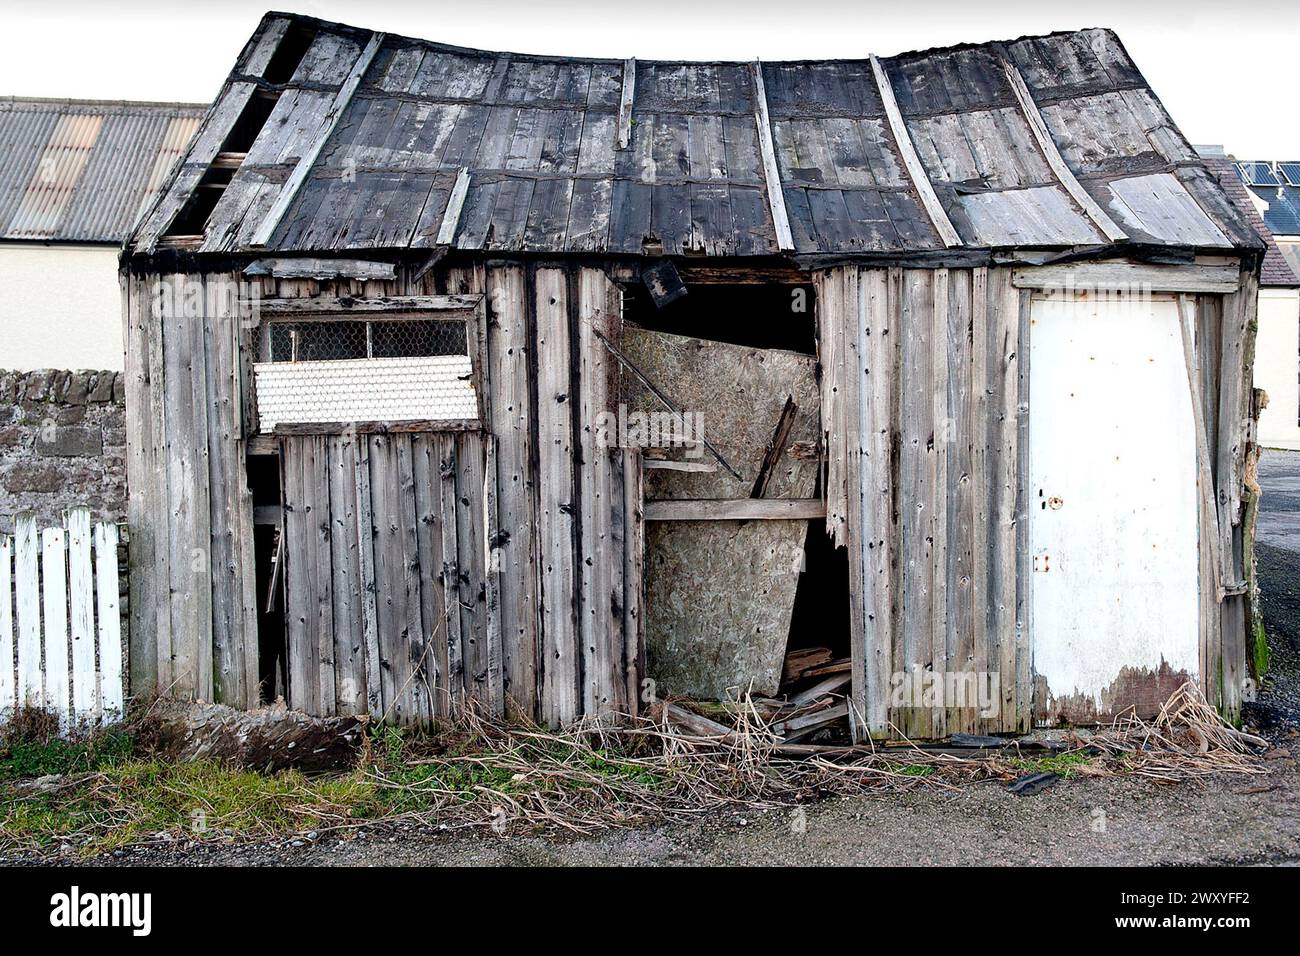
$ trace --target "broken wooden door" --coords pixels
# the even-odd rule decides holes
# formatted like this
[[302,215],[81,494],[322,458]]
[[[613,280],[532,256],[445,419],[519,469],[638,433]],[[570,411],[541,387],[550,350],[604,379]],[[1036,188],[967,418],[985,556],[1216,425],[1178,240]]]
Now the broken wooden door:
[[1172,297],[1071,293],[1045,293],[1032,301],[1030,336],[1030,482],[1028,486],[1032,552],[1032,623],[1036,718],[1041,722],[1091,722],[1136,708],[1139,714],[1152,715],[1179,684],[1198,675],[1198,542],[1195,432],[1176,304]]

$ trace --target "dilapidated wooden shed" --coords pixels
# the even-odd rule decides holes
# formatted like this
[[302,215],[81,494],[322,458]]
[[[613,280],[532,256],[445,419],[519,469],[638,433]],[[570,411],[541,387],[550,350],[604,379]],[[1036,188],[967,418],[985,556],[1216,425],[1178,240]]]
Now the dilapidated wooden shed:
[[268,14],[253,34],[169,186],[126,244],[122,265],[127,340],[133,685],[248,706],[279,692],[303,710],[424,721],[470,702],[551,722],[635,712],[653,695],[776,694],[793,658],[816,646],[846,659],[848,720],[856,737],[1006,731],[1152,709],[1188,677],[1233,717],[1247,688],[1248,490],[1254,293],[1262,246],[1169,118],[1114,34],[1102,29],[850,61],[725,63],[576,59],[462,49],[285,14]]

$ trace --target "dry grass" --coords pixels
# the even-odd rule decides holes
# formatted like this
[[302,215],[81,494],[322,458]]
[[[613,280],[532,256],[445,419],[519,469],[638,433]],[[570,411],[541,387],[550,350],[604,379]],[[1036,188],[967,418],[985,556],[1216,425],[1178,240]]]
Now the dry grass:
[[927,789],[957,790],[981,781],[1009,781],[1029,771],[1050,770],[1068,777],[1129,774],[1171,783],[1219,773],[1266,773],[1248,738],[1224,724],[1190,684],[1176,692],[1153,722],[1127,718],[1090,735],[1072,737],[1068,751],[1046,754],[1017,747],[959,755],[916,746],[807,749],[799,756],[790,755],[758,707],[745,698],[732,707],[733,725],[713,735],[687,731],[672,720],[665,706],[650,716],[614,725],[589,721],[559,733],[520,723],[497,723],[468,712],[453,728],[425,736],[383,726],[375,730],[358,767],[345,773],[311,777],[294,772],[266,775],[205,763],[177,764],[136,757],[38,784],[30,780],[0,783],[0,849],[32,849],[63,843],[88,854],[122,845],[181,839],[232,842],[281,838],[308,831],[345,830],[379,821],[402,821],[440,828],[478,827],[501,831],[547,830],[579,833],[698,816],[723,809],[766,810],[826,796]]

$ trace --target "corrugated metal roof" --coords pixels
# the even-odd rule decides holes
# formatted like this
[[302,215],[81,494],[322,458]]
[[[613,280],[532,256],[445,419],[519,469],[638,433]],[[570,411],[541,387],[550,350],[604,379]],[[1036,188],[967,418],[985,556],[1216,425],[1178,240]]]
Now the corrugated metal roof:
[[152,202],[175,162],[182,155],[207,108],[203,105],[104,101],[23,99],[0,97],[0,239],[121,243],[139,216]]
[[[290,22],[316,31],[312,45],[208,220],[201,252],[428,248],[435,243],[460,168],[470,170],[469,192],[455,224],[454,247],[498,251],[761,255],[782,252],[762,156],[769,135],[781,196],[797,256],[882,256],[970,249],[1098,247],[1120,242],[1190,248],[1259,248],[1259,240],[1176,127],[1110,30],[1092,30],[861,60],[751,64],[572,59],[469,50],[273,13],[252,37],[168,194],[141,229],[136,249],[150,251],[192,194]],[[331,104],[368,45],[379,44],[335,122]],[[634,91],[627,148],[620,148],[620,97],[629,81]],[[276,206],[303,155],[314,157],[300,186]]]

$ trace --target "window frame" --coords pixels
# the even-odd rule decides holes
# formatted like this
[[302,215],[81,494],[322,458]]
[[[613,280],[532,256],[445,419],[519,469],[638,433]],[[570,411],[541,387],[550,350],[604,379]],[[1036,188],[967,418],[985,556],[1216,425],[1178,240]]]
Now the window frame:
[[[263,298],[254,303],[258,316],[257,341],[255,364],[270,363],[270,331],[272,325],[311,322],[349,321],[353,322],[464,321],[466,344],[477,408],[477,419],[426,421],[412,420],[306,423],[280,423],[269,434],[335,434],[346,431],[361,433],[432,431],[477,431],[487,427],[489,407],[483,384],[482,359],[485,354],[485,298],[482,294],[359,297],[339,296],[321,296],[292,298]],[[257,408],[256,377],[249,375],[253,409]]]

